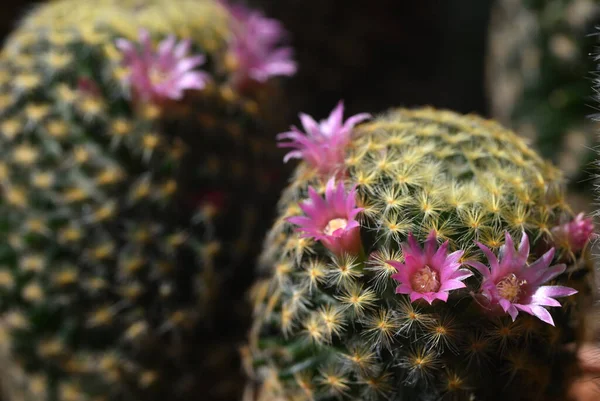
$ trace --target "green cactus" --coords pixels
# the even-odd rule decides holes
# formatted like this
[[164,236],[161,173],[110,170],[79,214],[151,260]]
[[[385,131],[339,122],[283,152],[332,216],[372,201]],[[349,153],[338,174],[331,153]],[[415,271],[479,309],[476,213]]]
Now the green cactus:
[[490,32],[488,62],[488,91],[493,117],[524,135],[532,138],[543,156],[552,159],[566,174],[572,191],[590,194],[593,154],[591,150],[597,143],[594,125],[587,117],[594,112],[591,101],[594,94],[589,82],[595,69],[592,54],[596,45],[595,28],[600,21],[600,0],[502,0],[497,2],[493,12]]
[[[238,393],[235,343],[241,340],[244,330],[240,300],[252,274],[252,261],[268,217],[272,190],[279,182],[270,165],[280,167],[280,155],[271,144],[278,89],[272,81],[239,87],[230,80],[240,63],[233,62],[229,44],[237,23],[228,7],[216,0],[61,0],[35,9],[8,39],[0,57],[0,185],[3,195],[0,207],[0,320],[2,389],[8,400],[82,401],[87,400],[179,400],[203,394],[212,399],[230,399]],[[149,33],[154,46],[169,35],[191,40],[191,51],[207,56],[202,69],[212,77],[202,90],[188,90],[182,99],[145,100],[135,96],[123,81],[130,73],[115,42],[120,38],[136,40],[141,27]]]
[[[350,218],[332,214],[310,229],[318,210],[336,204],[332,181],[311,163],[307,152],[279,203],[279,215],[265,243],[260,265],[263,276],[252,289],[255,311],[254,323],[245,353],[245,368],[252,379],[248,391],[260,400],[315,400],[350,399],[373,400],[526,400],[559,398],[575,371],[574,356],[564,345],[583,340],[585,324],[582,317],[591,299],[592,270],[587,243],[590,233],[590,220],[572,223],[572,213],[563,196],[561,173],[538,156],[524,141],[494,121],[426,108],[393,110],[353,129],[343,163],[335,175],[348,187],[355,185],[357,205],[363,209],[358,216],[361,251],[342,245],[342,252],[328,241],[350,226]],[[473,266],[489,265],[476,241],[489,248],[494,256],[509,237],[523,240],[526,234],[531,242],[531,256],[522,244],[513,267],[536,270],[534,261],[555,246],[557,253],[544,256],[546,266],[564,263],[565,271],[551,281],[580,290],[578,294],[564,298],[560,307],[537,310],[536,317],[521,311],[514,321],[504,312],[497,313],[483,297],[485,281]],[[450,251],[461,251],[447,256],[462,264],[463,289],[460,284],[444,287],[444,274],[433,257],[424,261],[405,242],[412,234],[426,254],[434,249],[430,238],[448,242]],[[534,283],[514,272],[497,281],[492,289],[509,301],[525,303]],[[422,269],[412,272],[410,299],[395,275],[420,260]],[[424,291],[440,291],[450,288],[448,301],[416,299]],[[516,256],[504,248],[506,261]],[[311,202],[304,203],[308,188]],[[325,203],[317,198],[326,191]],[[333,123],[320,125],[324,131]]]

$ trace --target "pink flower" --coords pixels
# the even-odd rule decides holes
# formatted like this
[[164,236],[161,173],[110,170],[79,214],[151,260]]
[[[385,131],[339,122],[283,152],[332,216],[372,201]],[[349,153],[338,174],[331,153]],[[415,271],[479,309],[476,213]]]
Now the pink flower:
[[449,291],[466,287],[462,280],[472,276],[471,272],[465,269],[458,269],[462,265],[459,261],[463,254],[462,250],[456,251],[448,255],[448,240],[438,248],[435,231],[431,231],[426,241],[424,251],[418,244],[412,234],[408,234],[408,242],[401,245],[404,256],[404,263],[391,260],[386,262],[394,267],[399,272],[391,276],[400,283],[395,290],[397,294],[409,294],[411,302],[422,298],[430,304],[437,299],[447,302]]
[[205,57],[200,54],[191,57],[187,57],[192,42],[186,40],[176,43],[176,38],[172,35],[159,43],[157,51],[153,49],[149,33],[142,29],[139,33],[140,49],[136,44],[121,38],[116,41],[117,47],[123,52],[125,65],[130,68],[130,73],[125,82],[133,88],[136,95],[145,100],[173,99],[178,100],[182,98],[184,90],[193,89],[200,90],[204,88],[209,77],[208,73],[193,69],[205,63]]
[[594,230],[594,225],[591,218],[584,218],[584,213],[580,213],[571,221],[565,224],[553,228],[552,231],[555,237],[556,242],[567,245],[571,251],[576,252],[583,249],[591,237]]
[[335,254],[339,256],[345,253],[350,254],[357,254],[361,251],[360,226],[355,216],[364,209],[356,207],[356,189],[352,188],[347,195],[343,183],[339,182],[336,188],[334,178],[328,181],[324,199],[310,186],[308,190],[310,199],[300,204],[301,208],[307,216],[297,216],[289,218],[288,221],[299,226],[297,230],[303,232],[302,237],[311,237],[320,242]]
[[290,131],[278,135],[277,140],[289,140],[289,142],[279,143],[278,147],[286,147],[296,149],[286,154],[284,163],[293,158],[301,158],[325,175],[333,173],[343,165],[345,156],[345,149],[351,138],[351,132],[355,125],[371,117],[369,113],[363,113],[352,116],[343,123],[344,104],[341,100],[327,119],[317,123],[311,116],[301,113],[299,117],[306,133],[301,132],[297,127],[292,126]]
[[555,251],[553,247],[539,259],[529,266],[527,262],[530,250],[528,237],[524,232],[517,252],[510,235],[506,232],[505,243],[501,248],[497,258],[491,250],[482,244],[477,244],[487,257],[490,267],[476,261],[466,262],[477,269],[483,276],[480,293],[478,297],[484,307],[493,313],[508,313],[514,321],[520,311],[532,315],[549,324],[554,325],[552,317],[544,306],[555,307],[562,306],[555,298],[569,296],[578,292],[574,289],[562,286],[541,286],[545,283],[553,279],[565,271],[566,267],[564,264],[550,266]]
[[228,9],[234,21],[233,34],[230,46],[230,51],[235,60],[236,75],[234,79],[238,86],[243,85],[247,79],[265,83],[271,76],[290,76],[295,74],[297,70],[297,64],[292,60],[293,52],[290,47],[278,47],[286,33],[278,20],[266,18],[261,12],[249,9],[240,5],[230,5],[225,1],[221,2]]

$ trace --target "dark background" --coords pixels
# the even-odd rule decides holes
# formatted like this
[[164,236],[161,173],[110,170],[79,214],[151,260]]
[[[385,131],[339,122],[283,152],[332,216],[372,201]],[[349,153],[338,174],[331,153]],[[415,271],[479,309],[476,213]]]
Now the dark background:
[[492,0],[249,0],[250,4],[264,9],[267,14],[281,20],[292,35],[292,40],[300,67],[299,73],[289,84],[295,110],[302,110],[319,117],[325,117],[339,99],[346,99],[350,112],[379,111],[395,106],[429,105],[488,115],[484,93],[484,62],[487,38],[487,28]]
[[[473,112],[488,115],[484,92],[484,59],[486,48],[488,19],[492,0],[247,0],[252,7],[263,8],[268,15],[279,19],[291,33],[291,39],[300,67],[299,73],[286,83],[290,99],[290,123],[296,123],[295,114],[300,110],[320,118],[326,117],[338,100],[345,99],[349,114],[363,111],[376,112],[395,106],[429,105],[451,109],[461,112]],[[14,1],[2,7],[0,15],[0,35],[4,38],[33,4],[37,1]]]

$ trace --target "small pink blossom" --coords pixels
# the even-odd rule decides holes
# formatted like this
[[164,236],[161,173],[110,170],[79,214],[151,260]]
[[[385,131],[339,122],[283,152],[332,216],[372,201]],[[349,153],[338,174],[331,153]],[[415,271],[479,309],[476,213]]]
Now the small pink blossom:
[[514,321],[520,311],[532,315],[549,324],[554,325],[552,317],[545,307],[558,307],[562,305],[554,298],[569,296],[578,292],[574,289],[562,286],[542,286],[565,271],[566,267],[564,264],[550,266],[555,251],[553,247],[539,259],[530,265],[527,262],[530,250],[528,236],[524,232],[516,253],[513,240],[507,231],[505,238],[505,244],[501,247],[498,258],[488,247],[478,243],[478,245],[488,259],[489,267],[477,261],[466,262],[477,269],[483,276],[480,292],[477,298],[486,309],[493,313],[508,313]]
[[396,293],[409,295],[411,302],[422,299],[431,304],[436,298],[446,303],[450,291],[467,287],[462,281],[473,275],[470,271],[460,268],[461,264],[459,261],[465,251],[461,250],[448,254],[449,241],[444,242],[438,249],[435,231],[431,231],[425,243],[424,251],[419,245],[412,234],[408,234],[408,242],[401,245],[404,256],[404,263],[391,260],[386,262],[394,267],[399,272],[391,276],[400,283],[396,289]]
[[191,43],[189,39],[176,43],[176,37],[172,35],[160,42],[156,51],[153,48],[149,32],[142,29],[139,33],[139,45],[122,38],[116,41],[117,47],[123,52],[125,65],[131,69],[125,83],[132,87],[136,96],[144,100],[172,99],[177,100],[181,99],[185,90],[193,89],[200,90],[206,86],[209,76],[206,72],[194,69],[205,63],[205,57],[201,54],[188,57]]
[[356,207],[356,191],[354,187],[346,194],[343,182],[340,181],[336,187],[333,177],[327,183],[324,200],[312,187],[308,187],[309,199],[299,204],[306,216],[297,216],[289,218],[288,221],[299,226],[297,230],[303,232],[302,237],[309,237],[321,242],[327,248],[337,255],[348,254],[358,254],[362,246],[360,236],[360,225],[355,216],[364,209]]
[[290,76],[295,74],[297,70],[297,64],[292,60],[293,52],[292,48],[279,46],[286,34],[280,22],[274,19],[266,18],[261,12],[249,9],[240,5],[231,5],[225,1],[220,2],[227,8],[233,18],[234,24],[232,28],[233,34],[230,44],[230,54],[235,58],[235,75],[234,80],[238,86],[244,85],[248,79],[260,82],[264,82],[273,76]]
[[571,221],[562,225],[553,228],[552,232],[557,243],[567,245],[571,251],[576,252],[582,250],[591,238],[594,230],[594,225],[592,219],[584,217],[584,213],[580,213]]
[[306,134],[293,125],[290,131],[281,133],[277,136],[277,140],[290,140],[278,144],[279,147],[295,148],[284,157],[284,163],[293,158],[301,158],[314,167],[322,174],[327,175],[335,172],[343,166],[346,148],[351,138],[351,133],[354,126],[367,119],[371,118],[371,114],[365,113],[357,114],[343,121],[344,105],[341,100],[327,119],[317,123],[311,116],[301,113],[299,117]]

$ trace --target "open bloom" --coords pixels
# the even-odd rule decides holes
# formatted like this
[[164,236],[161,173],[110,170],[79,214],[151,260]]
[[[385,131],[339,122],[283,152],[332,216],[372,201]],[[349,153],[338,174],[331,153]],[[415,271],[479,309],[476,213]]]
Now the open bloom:
[[193,89],[200,90],[204,88],[209,77],[207,73],[195,69],[205,63],[205,56],[200,54],[188,57],[191,42],[187,39],[178,43],[173,35],[160,42],[156,51],[153,48],[149,33],[142,29],[139,34],[139,45],[122,38],[116,41],[117,47],[123,52],[125,65],[129,68],[130,72],[125,82],[131,86],[136,95],[145,100],[168,99],[182,99],[184,90]]
[[293,125],[290,131],[278,135],[277,140],[289,140],[289,142],[278,143],[278,147],[285,147],[294,149],[285,156],[284,163],[293,158],[303,158],[307,163],[316,168],[323,174],[329,174],[335,172],[343,164],[345,156],[345,149],[351,138],[351,132],[355,125],[371,117],[369,113],[363,113],[352,116],[343,122],[344,102],[340,101],[328,118],[317,123],[313,118],[303,113],[299,115],[305,134]]
[[459,261],[465,251],[461,250],[448,254],[449,241],[444,242],[438,249],[435,231],[432,231],[426,240],[424,250],[419,245],[412,234],[408,234],[408,242],[401,245],[404,256],[404,263],[391,260],[386,262],[394,267],[399,272],[391,276],[400,283],[396,289],[396,293],[409,295],[412,302],[422,298],[430,304],[437,299],[447,302],[449,291],[466,287],[462,280],[472,276],[471,272],[465,269],[460,269],[461,264]]
[[343,182],[339,182],[336,187],[334,179],[330,179],[327,184],[324,200],[312,187],[308,187],[309,200],[300,203],[300,207],[307,216],[297,216],[289,218],[288,221],[299,226],[297,230],[303,232],[302,237],[311,237],[319,241],[336,255],[349,254],[358,254],[361,249],[360,226],[355,217],[364,209],[356,207],[356,191],[354,187],[346,194]]
[[562,286],[542,286],[565,271],[566,267],[564,264],[550,266],[555,251],[554,247],[529,266],[527,262],[530,250],[528,236],[524,232],[517,251],[515,251],[513,240],[510,235],[506,232],[505,243],[501,248],[497,258],[489,248],[481,244],[477,244],[486,256],[490,265],[489,267],[477,261],[469,261],[468,263],[479,271],[483,277],[479,298],[483,307],[492,312],[508,313],[514,321],[520,311],[532,315],[549,324],[554,325],[552,317],[545,306],[554,307],[559,307],[562,305],[554,298],[574,295],[577,291],[571,288]]
[[583,249],[591,237],[594,230],[594,225],[591,218],[585,218],[583,213],[580,213],[571,221],[562,225],[553,228],[552,232],[557,243],[567,245],[571,251],[576,252]]
[[246,79],[262,82],[266,81],[272,76],[290,76],[295,74],[297,70],[296,62],[292,60],[293,53],[292,48],[279,46],[286,33],[279,21],[265,17],[262,13],[239,5],[230,5],[223,1],[233,18],[234,24],[232,28],[233,34],[230,44],[230,54],[233,58],[237,84],[243,84]]

